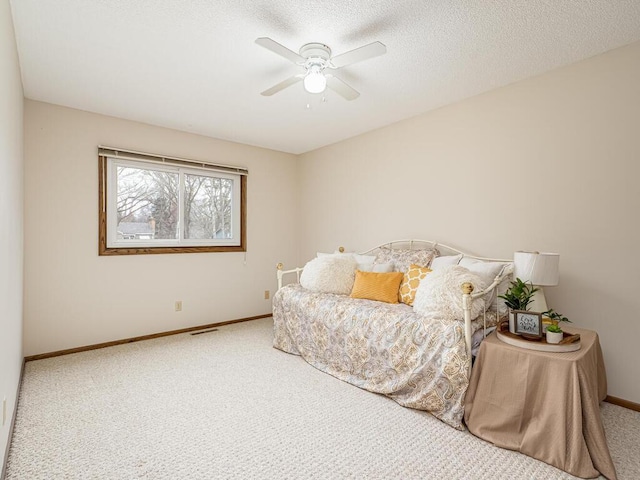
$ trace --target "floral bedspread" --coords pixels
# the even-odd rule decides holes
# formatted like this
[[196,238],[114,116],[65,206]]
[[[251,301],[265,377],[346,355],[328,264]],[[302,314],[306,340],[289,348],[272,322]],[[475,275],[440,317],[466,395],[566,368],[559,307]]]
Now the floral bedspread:
[[[469,357],[465,349],[464,321],[452,321],[418,315],[409,306],[402,304],[389,304],[339,295],[313,292],[305,289],[298,284],[291,284],[280,289],[273,298],[274,347],[289,353],[300,355],[313,366],[324,372],[361,388],[388,396],[403,406],[428,411],[441,420],[458,429],[463,430],[464,397],[469,383],[468,368]],[[482,316],[471,325],[474,331],[481,327]]]

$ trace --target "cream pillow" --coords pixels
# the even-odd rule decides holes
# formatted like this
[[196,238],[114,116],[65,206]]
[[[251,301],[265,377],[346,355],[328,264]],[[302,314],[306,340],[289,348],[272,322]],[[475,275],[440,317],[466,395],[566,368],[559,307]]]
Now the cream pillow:
[[[471,272],[467,268],[455,265],[444,267],[427,275],[429,280],[421,282],[417,290],[413,306],[415,312],[423,315],[427,315],[448,320],[459,320],[464,319],[464,312],[462,304],[462,284],[468,282],[472,283],[475,290],[481,290],[487,287],[485,281],[481,275]],[[484,299],[474,299],[471,305],[471,319],[475,319],[484,309],[485,303]]]
[[434,258],[429,268],[434,271],[439,269],[445,266],[454,265],[458,265],[463,257],[462,253],[457,255],[445,256],[439,256]]
[[370,272],[383,273],[394,272],[394,267],[393,263],[383,263],[377,264],[372,261],[363,263],[359,262],[357,264],[357,269],[361,271]]
[[373,263],[377,257],[373,255],[363,255],[353,252],[342,252],[336,251],[333,253],[329,253],[317,252],[317,257],[328,256],[333,256],[331,255],[340,256],[352,256],[357,262],[362,263]]
[[513,266],[506,266],[504,273],[506,274],[504,279],[498,284],[495,295],[491,304],[489,308],[495,311],[497,309],[500,316],[506,315],[509,311],[509,307],[505,303],[504,299],[498,297],[504,295],[510,287],[513,280]]
[[399,301],[412,307],[414,301],[416,292],[420,284],[432,270],[426,267],[421,267],[417,265],[411,265],[408,271],[404,275],[400,286],[399,295]]
[[[511,263],[493,262],[489,262],[465,257],[460,260],[459,265],[464,267],[475,273],[481,275],[484,279],[486,287],[492,284],[496,277],[504,272],[511,271]],[[486,300],[487,308],[495,311],[496,307],[499,307],[499,314],[506,314],[508,310],[503,301],[496,296],[503,295],[509,287],[511,280],[511,276],[507,276],[491,293],[486,296]]]
[[398,303],[398,294],[399,286],[404,274],[400,272],[379,273],[373,272],[364,272],[357,269],[353,288],[350,297],[355,298],[366,299],[389,303]]
[[300,279],[301,286],[309,290],[318,292],[348,295],[351,291],[353,286],[357,264],[354,258],[350,255],[329,255],[316,258],[308,262],[303,269]]

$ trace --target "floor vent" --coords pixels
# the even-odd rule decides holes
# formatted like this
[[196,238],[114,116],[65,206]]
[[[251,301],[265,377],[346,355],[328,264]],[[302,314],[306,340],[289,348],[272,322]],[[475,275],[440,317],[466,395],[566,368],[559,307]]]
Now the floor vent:
[[191,333],[189,334],[192,335],[198,335],[211,332],[214,332],[218,330],[219,329],[215,328],[214,329],[199,331]]

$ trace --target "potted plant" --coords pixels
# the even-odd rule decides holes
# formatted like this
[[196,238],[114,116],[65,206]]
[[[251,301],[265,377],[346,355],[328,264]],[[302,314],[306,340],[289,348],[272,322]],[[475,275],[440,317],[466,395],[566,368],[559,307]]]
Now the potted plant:
[[572,323],[568,318],[559,313],[554,311],[552,308],[542,313],[543,320],[543,329],[545,332],[549,325],[557,325],[561,322],[567,322]]
[[552,324],[547,327],[546,332],[546,339],[547,343],[552,344],[558,344],[562,341],[563,337],[563,331],[558,325]]
[[514,334],[514,320],[512,310],[526,310],[534,295],[539,290],[530,283],[527,283],[518,278],[511,282],[511,286],[507,290],[504,295],[499,295],[498,297],[504,300],[506,306],[510,309],[509,318],[509,331]]

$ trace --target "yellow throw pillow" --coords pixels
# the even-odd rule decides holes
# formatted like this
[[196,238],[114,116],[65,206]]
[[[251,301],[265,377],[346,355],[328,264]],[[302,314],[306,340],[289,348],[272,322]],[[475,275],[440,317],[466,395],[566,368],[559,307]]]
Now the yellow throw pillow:
[[402,272],[379,273],[375,272],[365,272],[357,270],[354,284],[350,297],[373,300],[389,303],[398,303],[398,291],[400,283],[404,277]]
[[432,270],[426,267],[421,267],[412,263],[409,269],[404,275],[399,290],[399,301],[412,307],[417,290],[420,283]]

